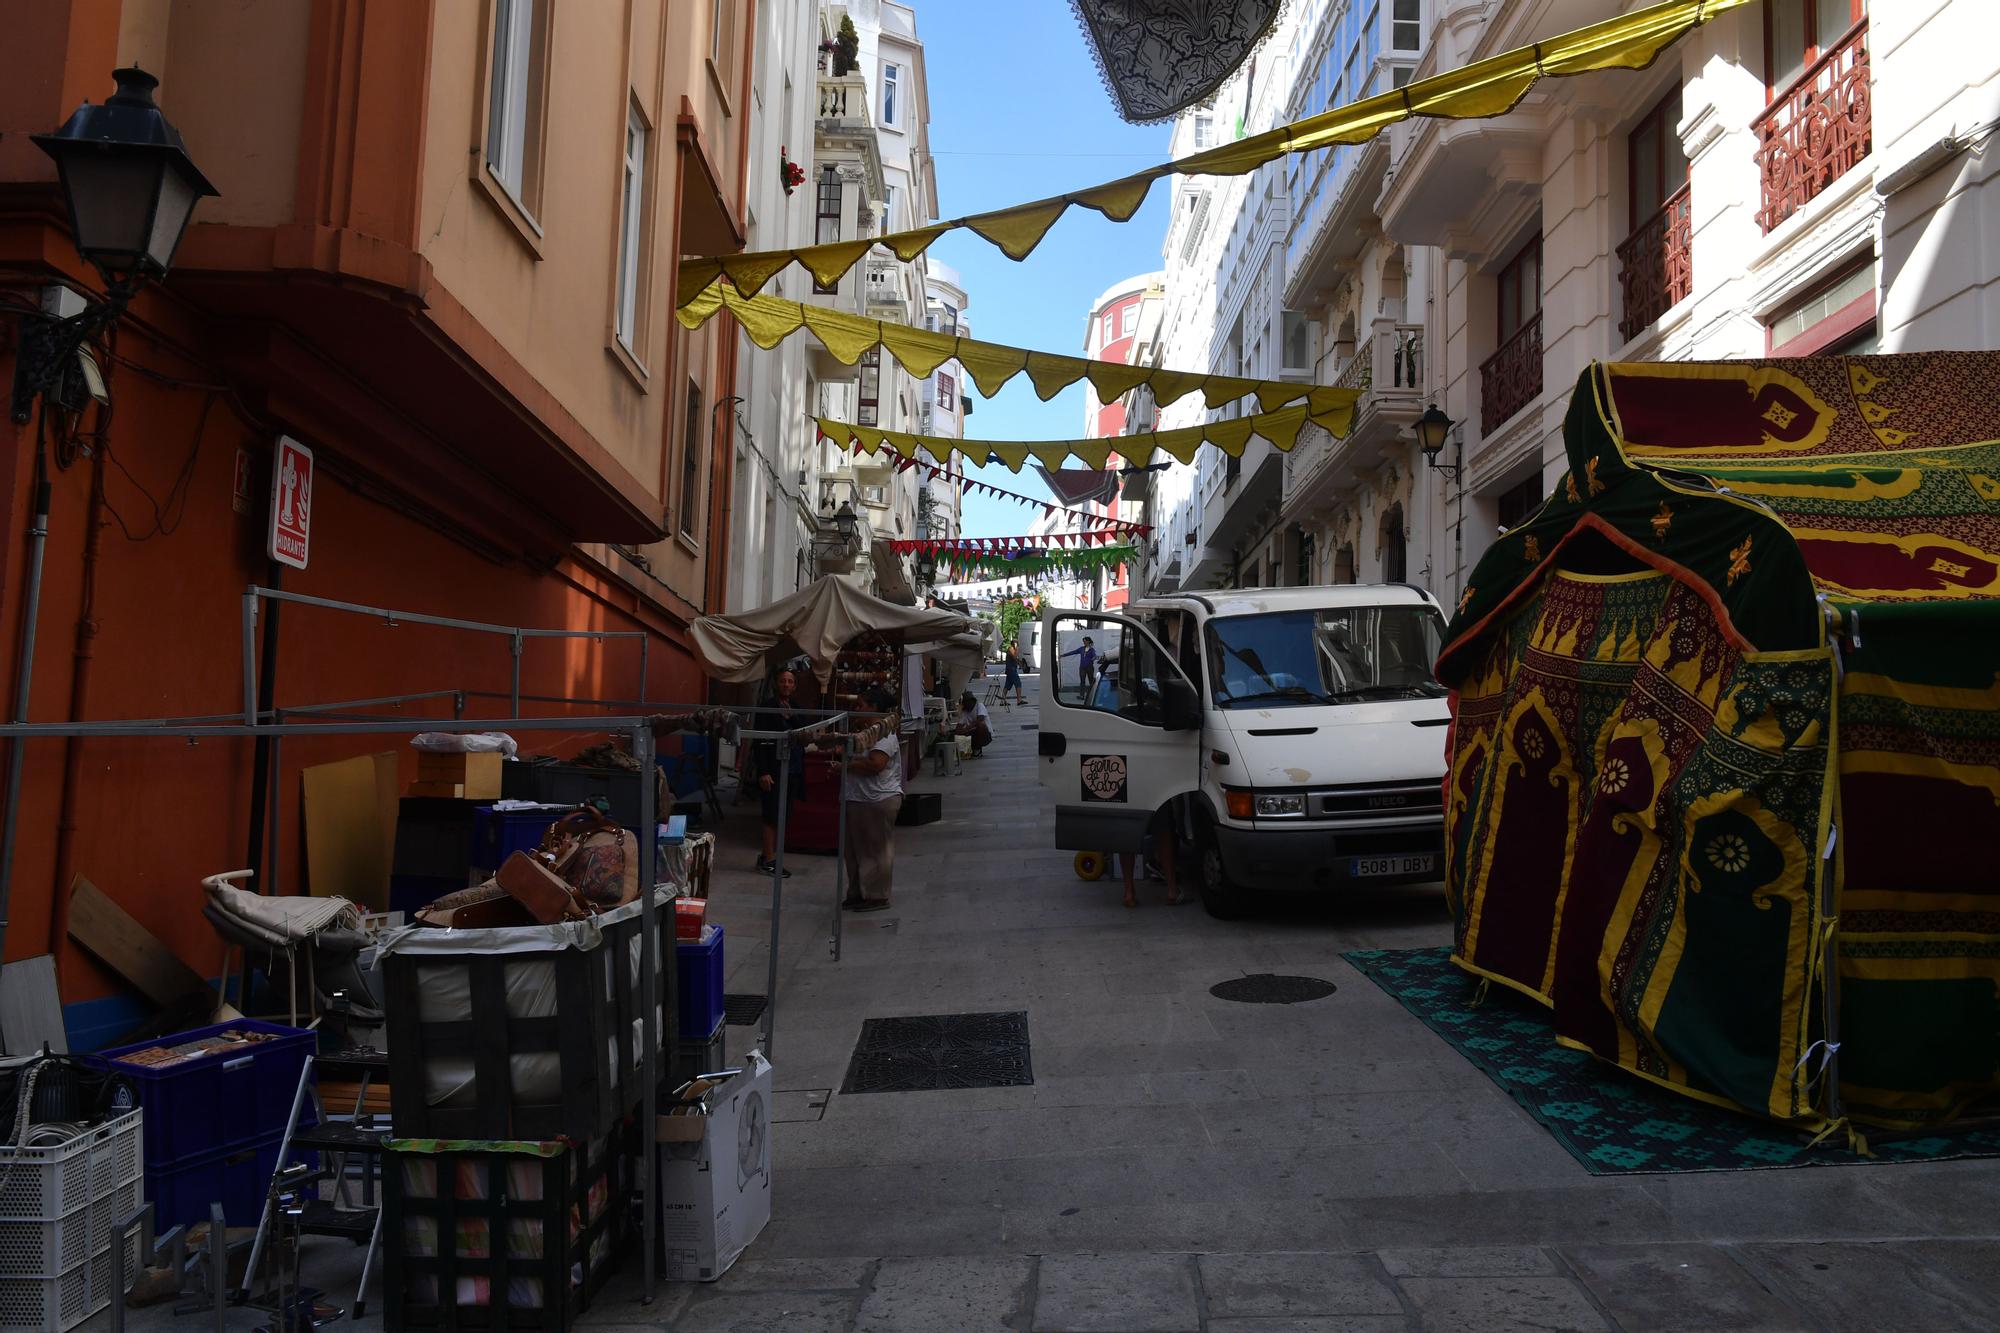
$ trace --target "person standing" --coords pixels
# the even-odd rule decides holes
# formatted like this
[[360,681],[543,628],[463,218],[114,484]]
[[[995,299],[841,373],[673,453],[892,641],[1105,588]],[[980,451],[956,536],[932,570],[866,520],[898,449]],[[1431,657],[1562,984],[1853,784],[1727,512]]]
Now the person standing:
[[959,710],[954,723],[955,735],[971,737],[973,758],[979,757],[985,747],[991,743],[993,738],[988,711],[971,691],[966,691],[960,697]]
[[[778,784],[783,775],[781,747],[786,741],[768,739],[756,741],[751,748],[749,774],[759,794],[762,829],[762,846],[756,869],[768,875],[776,872],[776,853],[781,792]],[[772,679],[769,701],[755,711],[755,730],[786,731],[797,725],[795,697],[797,686],[796,672],[782,668]],[[803,744],[792,741],[788,785],[793,803],[805,796],[805,754]]]
[[868,695],[868,703],[882,714],[888,730],[863,753],[848,758],[843,779],[847,825],[844,847],[848,886],[842,907],[858,912],[877,911],[889,908],[893,877],[894,827],[903,802],[902,768],[897,727],[899,716],[894,701],[877,692]]
[[1078,647],[1061,654],[1062,657],[1077,657],[1079,661],[1079,693],[1087,703],[1091,687],[1094,682],[1097,654],[1092,637],[1086,634]]
[[1005,674],[1003,683],[1002,698],[1005,703],[1007,693],[1011,691],[1014,697],[1014,704],[1025,706],[1024,690],[1021,671],[1021,661],[1017,646],[1011,642],[1007,646],[1004,666]]

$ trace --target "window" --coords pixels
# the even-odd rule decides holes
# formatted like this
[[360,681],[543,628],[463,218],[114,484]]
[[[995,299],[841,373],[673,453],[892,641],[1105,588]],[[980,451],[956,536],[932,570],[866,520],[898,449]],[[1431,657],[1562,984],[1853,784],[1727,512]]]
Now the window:
[[899,64],[885,63],[882,68],[882,121],[885,126],[896,128],[899,124],[901,70]]
[[1101,348],[1116,338],[1116,311],[1105,311],[1101,317],[1101,321],[1099,347]]
[[1538,233],[1503,267],[1498,276],[1498,342],[1504,344],[1539,314],[1541,295],[1541,237]]
[[1628,165],[1629,229],[1634,230],[1649,219],[1689,180],[1689,166],[1677,128],[1682,108],[1682,92],[1678,86],[1642,117],[1628,135]]
[[[843,185],[837,168],[828,164],[822,168],[817,188],[815,244],[827,244],[841,240],[843,205]],[[815,277],[814,292],[826,294],[837,291],[838,279],[832,284],[821,284]]]
[[1301,530],[1297,535],[1295,566],[1295,586],[1311,586],[1316,582],[1315,555],[1315,539],[1311,532]]
[[1140,307],[1139,302],[1135,301],[1125,306],[1120,314],[1120,335],[1124,337],[1133,336],[1137,330]]
[[1497,522],[1502,531],[1509,531],[1527,521],[1541,505],[1544,498],[1540,472],[1535,472],[1495,497]]
[[733,51],[735,0],[712,0],[710,61],[714,65],[717,75],[727,84],[726,71],[729,58]]
[[643,308],[640,292],[645,271],[643,235],[646,160],[648,132],[636,106],[629,107],[625,143],[615,319],[614,324],[617,340],[629,351],[638,354],[637,332]]
[[1044,668],[1045,678],[1051,680],[1057,702],[1063,706],[1104,711],[1151,727],[1165,724],[1162,683],[1185,678],[1177,664],[1155,638],[1137,626],[1102,618],[1080,615],[1059,617],[1053,624],[1054,651]]
[[543,129],[544,88],[547,64],[548,0],[495,0],[493,40],[485,152],[488,174],[507,191],[515,204],[532,217],[539,207]]
[[866,350],[859,359],[859,383],[856,422],[861,425],[877,426],[879,417],[880,349],[879,345]]
[[1421,46],[1421,0],[1393,0],[1391,48],[1398,51],[1418,51]]
[[1363,703],[1390,697],[1440,697],[1447,692],[1430,670],[1441,644],[1443,624],[1439,614],[1427,605],[1368,605],[1218,617],[1207,624],[1208,656],[1211,699],[1224,710]]
[[949,372],[941,371],[937,375],[937,401],[940,407],[947,411],[954,411],[956,406],[956,389],[954,377]]
[[701,469],[703,402],[702,388],[691,378],[687,387],[684,429],[684,449],[680,506],[680,531],[691,540],[698,535],[698,520],[696,491]]
[[1215,145],[1213,117],[1209,114],[1203,113],[1195,116],[1193,125],[1194,147],[1198,150],[1210,148]]
[[1303,311],[1283,310],[1280,314],[1280,339],[1282,355],[1281,373],[1310,373],[1313,367],[1314,355],[1314,327]]
[[1765,9],[1767,29],[1767,84],[1772,97],[1786,89],[1866,15],[1865,0],[1770,0]]
[[952,305],[946,302],[942,307],[942,317],[940,324],[941,330],[950,336],[958,336],[958,321],[959,311]]
[[1407,564],[1407,541],[1404,529],[1404,516],[1402,508],[1399,504],[1390,508],[1383,518],[1381,531],[1383,567],[1382,581],[1386,583],[1403,583],[1408,581]]
[[1859,355],[1877,352],[1879,343],[1876,325],[1876,266],[1872,258],[1842,273],[1783,310],[1769,322],[1767,336],[1771,356]]

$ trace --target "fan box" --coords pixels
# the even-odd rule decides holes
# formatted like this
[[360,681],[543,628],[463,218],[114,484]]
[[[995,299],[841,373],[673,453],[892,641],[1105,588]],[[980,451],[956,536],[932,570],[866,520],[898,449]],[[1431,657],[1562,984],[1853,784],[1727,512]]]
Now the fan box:
[[663,1280],[711,1282],[721,1277],[767,1225],[771,1212],[770,1120],[773,1068],[760,1052],[752,1051],[740,1062],[741,1072],[706,1093],[707,1115],[657,1116]]

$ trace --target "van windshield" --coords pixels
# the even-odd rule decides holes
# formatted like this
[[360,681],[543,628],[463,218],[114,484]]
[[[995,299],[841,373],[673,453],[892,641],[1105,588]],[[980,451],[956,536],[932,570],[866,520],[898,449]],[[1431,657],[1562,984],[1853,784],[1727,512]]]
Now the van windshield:
[[1213,701],[1220,708],[1307,706],[1444,695],[1446,689],[1435,680],[1431,668],[1441,645],[1442,621],[1434,609],[1424,604],[1310,609],[1219,618],[1208,623],[1207,643]]

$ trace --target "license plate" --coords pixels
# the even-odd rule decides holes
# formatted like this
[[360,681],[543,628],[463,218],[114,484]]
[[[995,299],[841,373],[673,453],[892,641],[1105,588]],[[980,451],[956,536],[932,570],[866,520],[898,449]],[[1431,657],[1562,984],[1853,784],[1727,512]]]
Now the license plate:
[[1437,865],[1437,854],[1411,854],[1390,856],[1356,857],[1350,860],[1350,874],[1355,877],[1394,876],[1434,873]]

